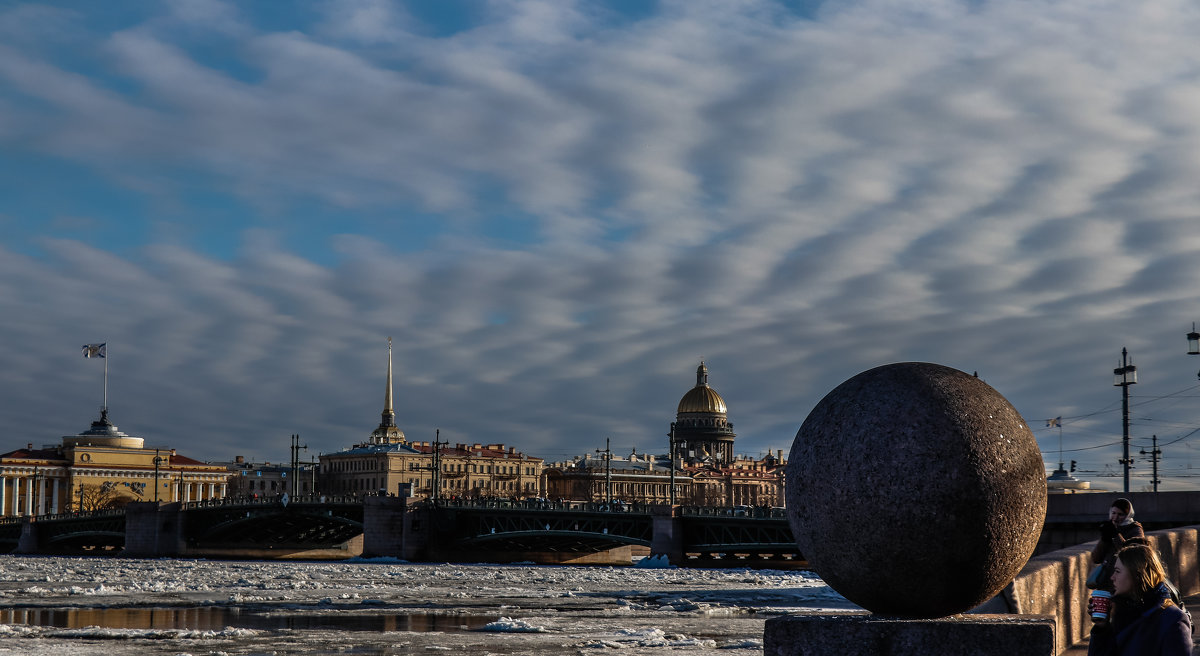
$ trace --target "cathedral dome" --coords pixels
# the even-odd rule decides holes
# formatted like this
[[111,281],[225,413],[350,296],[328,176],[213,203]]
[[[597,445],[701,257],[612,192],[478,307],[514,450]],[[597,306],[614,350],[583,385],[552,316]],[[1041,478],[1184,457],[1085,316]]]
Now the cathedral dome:
[[707,369],[702,361],[697,370],[697,384],[683,396],[677,407],[677,413],[712,413],[727,414],[727,408],[723,398],[707,384]]
[[677,409],[677,413],[716,413],[725,414],[727,410],[726,404],[720,395],[710,387],[704,386],[698,386],[686,393],[680,401]]

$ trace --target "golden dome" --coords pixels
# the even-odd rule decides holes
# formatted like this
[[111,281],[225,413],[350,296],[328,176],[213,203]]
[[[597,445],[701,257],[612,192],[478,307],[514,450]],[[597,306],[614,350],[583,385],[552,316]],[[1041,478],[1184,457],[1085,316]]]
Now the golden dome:
[[702,361],[697,369],[697,379],[696,386],[684,395],[678,405],[677,413],[713,413],[726,414],[727,408],[723,398],[707,384],[708,372],[705,365]]
[[714,390],[706,385],[695,387],[685,394],[678,405],[677,413],[715,413],[726,414],[727,408],[723,398]]

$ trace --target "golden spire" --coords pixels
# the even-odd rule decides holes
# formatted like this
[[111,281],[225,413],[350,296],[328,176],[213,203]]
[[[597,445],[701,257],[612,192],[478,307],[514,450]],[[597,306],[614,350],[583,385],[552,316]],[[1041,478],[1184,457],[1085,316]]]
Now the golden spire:
[[392,339],[389,335],[388,340],[388,354],[386,384],[384,407],[382,418],[381,427],[392,427],[396,426],[395,419],[395,414],[393,404],[393,387],[392,364]]
[[391,336],[388,340],[388,355],[385,397],[381,424],[371,433],[370,444],[383,444],[406,443],[405,434],[397,427],[393,405],[392,344]]

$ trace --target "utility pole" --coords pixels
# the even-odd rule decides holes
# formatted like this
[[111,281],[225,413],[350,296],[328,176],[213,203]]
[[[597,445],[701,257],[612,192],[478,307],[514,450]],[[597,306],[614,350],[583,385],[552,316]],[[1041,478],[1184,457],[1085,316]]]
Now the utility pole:
[[1114,385],[1122,388],[1123,455],[1120,462],[1123,466],[1124,474],[1124,493],[1130,493],[1130,469],[1133,461],[1129,452],[1129,386],[1137,383],[1136,367],[1132,363],[1125,348],[1123,348],[1120,366],[1114,370]]
[[1161,458],[1161,451],[1157,446],[1157,436],[1152,434],[1152,450],[1148,452],[1143,448],[1140,452],[1143,457],[1148,455],[1152,463],[1152,467],[1153,473],[1152,478],[1153,492],[1157,493],[1160,481],[1158,477],[1158,463]]
[[675,422],[670,422],[670,430],[668,434],[669,440],[669,483],[670,487],[669,494],[669,502],[672,507],[676,504],[676,491],[675,470],[676,454],[675,431],[676,426]]
[[435,429],[435,440],[433,444],[431,455],[431,465],[418,468],[421,470],[426,470],[431,472],[431,485],[430,500],[436,505],[439,498],[439,494],[441,478],[441,454],[440,429]]
[[[612,498],[611,479],[611,451],[610,442],[611,438],[606,438],[606,446],[603,451],[605,462],[605,494],[606,500],[611,509]],[[601,449],[596,449],[596,453],[601,453]]]
[[292,479],[289,486],[291,489],[291,496],[296,496],[299,491],[298,471],[299,469],[299,451],[302,449],[307,451],[307,445],[300,445],[300,436],[294,433],[291,437],[290,453],[291,455],[291,467]]

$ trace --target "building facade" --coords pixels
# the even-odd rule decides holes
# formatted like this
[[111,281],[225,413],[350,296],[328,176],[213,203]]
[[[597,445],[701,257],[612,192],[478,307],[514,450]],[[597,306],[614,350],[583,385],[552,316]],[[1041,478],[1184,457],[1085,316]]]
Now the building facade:
[[260,463],[247,462],[243,456],[236,456],[232,462],[215,463],[224,466],[229,473],[227,489],[227,496],[234,498],[248,498],[271,499],[281,497],[284,493],[302,495],[307,495],[316,492],[317,467],[315,463],[300,463],[298,468],[294,472],[292,467],[268,462]]
[[[635,452],[626,457],[593,457],[590,453],[570,461],[551,464],[546,467],[546,496],[551,499],[598,502],[612,500],[652,504],[666,504],[671,502],[671,470],[669,458],[664,455],[640,455]],[[674,482],[677,502],[683,502],[691,497],[692,482],[688,473],[677,464]]]
[[365,441],[343,450],[319,456],[318,491],[324,494],[371,495],[385,494],[422,498],[538,497],[544,495],[543,478],[544,460],[523,454],[502,444],[457,444],[453,446],[437,441],[410,442],[397,426],[393,404],[391,343],[389,339],[384,407],[380,424]]
[[131,501],[197,501],[224,497],[226,491],[228,471],[223,467],[211,465],[179,454],[173,448],[145,448],[143,438],[127,435],[110,422],[105,409],[88,430],[76,435],[63,437],[61,444],[34,449],[32,445],[0,455],[0,516],[35,515],[94,510],[121,506]]

